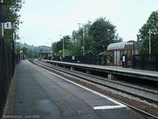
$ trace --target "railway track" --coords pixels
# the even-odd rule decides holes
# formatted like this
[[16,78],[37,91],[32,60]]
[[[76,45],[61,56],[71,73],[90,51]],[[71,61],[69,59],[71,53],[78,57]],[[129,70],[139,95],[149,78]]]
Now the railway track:
[[[48,70],[61,74],[61,72],[65,74],[63,75],[70,78],[75,77],[82,79],[82,80],[76,82],[78,83],[82,83],[80,84],[85,85],[91,88],[94,88],[94,86],[96,90],[109,96],[118,100],[128,106],[141,113],[145,118],[150,119],[158,119],[158,91],[153,89],[148,89],[130,84],[125,83],[117,81],[111,80],[106,80],[105,78],[88,74],[81,72],[73,70],[67,69],[57,66],[47,63],[36,60],[34,60],[33,63],[42,67]],[[134,99],[133,98],[139,99],[140,101],[141,102],[134,101]],[[132,99],[127,99],[127,97],[133,97]],[[112,94],[111,91],[112,89],[112,92],[115,91],[115,94]],[[124,97],[121,97],[122,94],[127,96]],[[107,87],[109,91],[107,93]],[[105,90],[103,89],[106,88]],[[120,94],[117,93],[119,92]],[[98,88],[99,87],[101,88]]]

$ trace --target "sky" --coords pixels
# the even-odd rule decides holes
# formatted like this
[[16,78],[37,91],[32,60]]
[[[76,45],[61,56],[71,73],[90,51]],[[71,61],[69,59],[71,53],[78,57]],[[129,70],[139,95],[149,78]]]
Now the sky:
[[51,43],[54,42],[59,41],[62,36],[67,35],[71,35],[73,30],[78,30],[78,23],[86,24],[89,20],[93,22],[98,18],[105,17],[110,20],[111,23],[116,26],[117,32],[119,36],[123,38],[123,41],[136,40],[136,35],[141,27],[145,24],[148,18],[152,12],[158,10],[158,0],[24,0],[26,1],[22,8],[20,12],[21,17],[20,20],[24,22],[19,26],[19,35],[21,38],[21,42],[36,46],[42,45],[51,46]]

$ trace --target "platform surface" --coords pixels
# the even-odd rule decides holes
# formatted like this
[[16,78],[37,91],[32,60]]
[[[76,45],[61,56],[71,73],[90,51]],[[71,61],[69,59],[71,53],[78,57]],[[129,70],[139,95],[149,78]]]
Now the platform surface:
[[16,94],[14,107],[13,114],[14,118],[31,119],[142,119],[144,118],[131,109],[124,105],[101,94],[91,90],[84,87],[59,76],[37,66],[33,64],[26,60],[24,60],[18,65],[17,78]]

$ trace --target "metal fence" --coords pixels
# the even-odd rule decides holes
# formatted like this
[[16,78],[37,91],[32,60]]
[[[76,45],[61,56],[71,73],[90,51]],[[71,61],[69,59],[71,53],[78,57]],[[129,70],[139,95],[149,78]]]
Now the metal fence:
[[70,62],[79,63],[89,64],[102,65],[106,65],[106,56],[104,55],[97,55],[99,56],[91,55],[86,55],[84,56],[65,56],[64,58],[60,57],[54,57],[53,60],[60,61]]
[[10,83],[13,75],[15,66],[17,63],[18,59],[17,55],[13,54],[14,52],[13,51],[1,36],[0,38],[0,117],[1,119],[2,115],[6,101],[8,92],[9,90]]
[[[152,53],[152,55],[146,54],[147,55],[139,54],[135,54],[134,56],[133,54],[132,60],[128,60],[126,55],[124,55],[125,57],[125,61],[123,62],[122,60],[120,67],[129,68],[140,69],[145,70],[149,70],[158,71],[158,53],[157,55],[153,55]],[[67,56],[63,58],[61,57],[54,57],[53,60],[58,61],[72,62],[77,63],[91,64],[100,65],[107,65],[106,62],[106,56],[104,55],[100,55],[96,56],[92,55],[87,55],[83,56]]]
[[138,54],[140,55],[133,55],[133,68],[138,69],[149,70],[158,71],[158,55],[153,55],[145,54],[147,55],[142,55]]

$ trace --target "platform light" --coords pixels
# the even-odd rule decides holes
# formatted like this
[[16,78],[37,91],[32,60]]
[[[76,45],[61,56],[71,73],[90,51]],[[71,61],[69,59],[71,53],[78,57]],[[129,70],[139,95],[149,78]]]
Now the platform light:
[[7,22],[7,4],[5,3],[0,3],[0,21],[3,22]]

